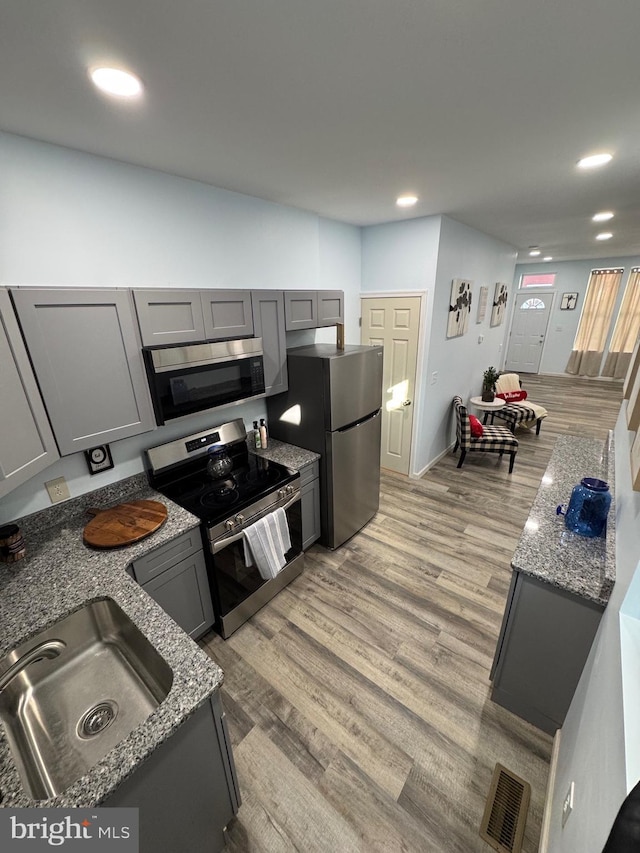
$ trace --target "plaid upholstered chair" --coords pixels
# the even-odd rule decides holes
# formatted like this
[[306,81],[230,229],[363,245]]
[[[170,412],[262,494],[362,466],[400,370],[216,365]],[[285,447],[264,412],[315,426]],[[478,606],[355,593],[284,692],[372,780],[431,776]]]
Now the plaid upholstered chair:
[[459,448],[461,452],[457,467],[461,468],[467,453],[472,451],[497,452],[502,456],[506,451],[510,456],[509,473],[512,473],[518,446],[518,442],[508,428],[501,426],[487,425],[483,426],[483,433],[481,437],[472,437],[469,416],[461,398],[457,395],[453,400],[456,418],[456,441],[454,452]]
[[[504,420],[506,425],[514,435],[516,426],[520,425],[529,428],[536,424],[536,435],[539,435],[542,421],[548,414],[547,409],[526,399],[517,402],[517,395],[521,392],[521,383],[518,373],[502,373],[496,383],[496,394],[505,397],[506,405],[501,409],[492,412],[492,424],[495,417]],[[516,400],[510,400],[509,396],[515,396]]]

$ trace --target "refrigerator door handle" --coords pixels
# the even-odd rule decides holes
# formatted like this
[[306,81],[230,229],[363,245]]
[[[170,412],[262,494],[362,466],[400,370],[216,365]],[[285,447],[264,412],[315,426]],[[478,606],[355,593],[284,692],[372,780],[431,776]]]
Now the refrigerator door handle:
[[334,431],[340,433],[348,431],[361,425],[375,418],[380,416],[381,409],[378,410],[368,415],[363,418],[348,425],[340,428]]

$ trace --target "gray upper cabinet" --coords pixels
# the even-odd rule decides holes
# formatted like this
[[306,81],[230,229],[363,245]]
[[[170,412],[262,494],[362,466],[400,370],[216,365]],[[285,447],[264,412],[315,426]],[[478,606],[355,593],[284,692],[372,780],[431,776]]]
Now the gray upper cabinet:
[[2,402],[0,406],[0,498],[48,467],[59,458],[58,452],[51,429],[7,291],[0,288],[0,398]]
[[254,331],[252,308],[251,291],[237,290],[202,290],[201,294],[204,318],[205,337],[210,340],[240,337],[253,337]]
[[200,291],[196,290],[170,290],[166,289],[156,290],[139,289],[133,291],[142,341],[145,346],[151,346],[201,341],[205,339],[204,316]]
[[342,291],[284,291],[285,305],[286,331],[309,329],[325,326],[329,326],[344,322],[344,297]]
[[265,384],[267,396],[285,392],[288,386],[285,323],[284,296],[282,291],[275,291],[266,290],[252,292],[252,303],[254,330],[256,335],[262,338],[263,343]]
[[153,346],[254,336],[254,329],[252,311],[251,292],[242,290],[198,290],[164,289],[154,290],[138,289],[133,291],[143,346]]
[[137,332],[131,291],[110,289],[87,289],[26,288],[11,291],[37,378],[60,452],[63,456],[90,448],[98,444],[115,441],[154,429],[155,424]]
[[344,323],[344,296],[343,291],[317,291],[317,297],[318,327],[329,326]]

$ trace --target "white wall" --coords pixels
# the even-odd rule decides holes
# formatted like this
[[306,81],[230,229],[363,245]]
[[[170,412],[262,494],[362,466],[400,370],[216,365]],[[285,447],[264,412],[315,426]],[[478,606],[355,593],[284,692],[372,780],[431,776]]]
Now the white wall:
[[[551,813],[549,844],[549,853],[600,853],[619,808],[628,791],[625,778],[625,726],[638,726],[638,708],[630,719],[623,719],[619,613],[640,557],[640,492],[634,492],[631,487],[629,452],[633,433],[627,432],[624,402],[615,432],[616,455],[615,511],[616,515],[616,582],[562,730]],[[562,802],[571,782],[575,782],[574,808],[563,830],[561,824]]]
[[[632,257],[546,263],[517,264],[513,280],[513,293],[517,290],[522,275],[532,273],[556,273],[556,283],[554,288],[544,289],[548,293],[555,293],[554,304],[550,318],[540,366],[540,373],[549,374],[563,374],[571,352],[580,317],[591,269],[614,267],[625,268],[623,275],[614,312],[614,322],[621,301],[631,268],[640,265],[640,256]],[[578,304],[576,310],[560,310],[561,298],[564,292],[579,292]]]
[[[512,247],[446,217],[442,217],[442,221],[428,353],[425,376],[425,391],[421,403],[422,440],[416,466],[418,470],[440,455],[453,439],[454,423],[452,409],[452,397],[457,393],[464,399],[481,394],[482,372],[491,365],[500,368],[503,346],[507,330],[507,323],[494,327],[490,327],[491,307],[496,282],[512,282],[516,253]],[[446,333],[451,286],[453,278],[464,278],[473,281],[472,306],[467,334],[457,338],[446,339]],[[482,324],[475,323],[480,286],[489,286],[489,296],[486,314]],[[439,373],[436,384],[429,383],[433,372]],[[481,344],[477,341],[481,335],[484,339]],[[509,288],[509,301],[513,297]]]
[[[5,286],[168,287],[279,289],[338,289],[345,290],[347,342],[359,342],[360,229],[306,212],[158,172],[0,132],[0,284]],[[234,417],[242,417],[248,427],[255,418],[267,415],[263,400],[217,411],[214,415],[197,416],[111,445],[116,469],[90,477],[82,453],[67,457],[0,501],[0,523],[51,505],[42,483],[58,476],[66,477],[73,497],[143,470],[142,449]],[[315,332],[289,333],[287,343],[292,346],[307,342],[335,340],[335,329],[322,329]]]

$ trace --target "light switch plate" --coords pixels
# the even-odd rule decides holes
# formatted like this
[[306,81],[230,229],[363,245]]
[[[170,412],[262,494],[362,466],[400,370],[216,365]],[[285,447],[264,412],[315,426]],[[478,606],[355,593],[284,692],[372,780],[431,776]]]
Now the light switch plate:
[[85,456],[90,474],[93,475],[102,471],[114,468],[114,465],[109,446],[109,444],[101,445],[85,450]]

